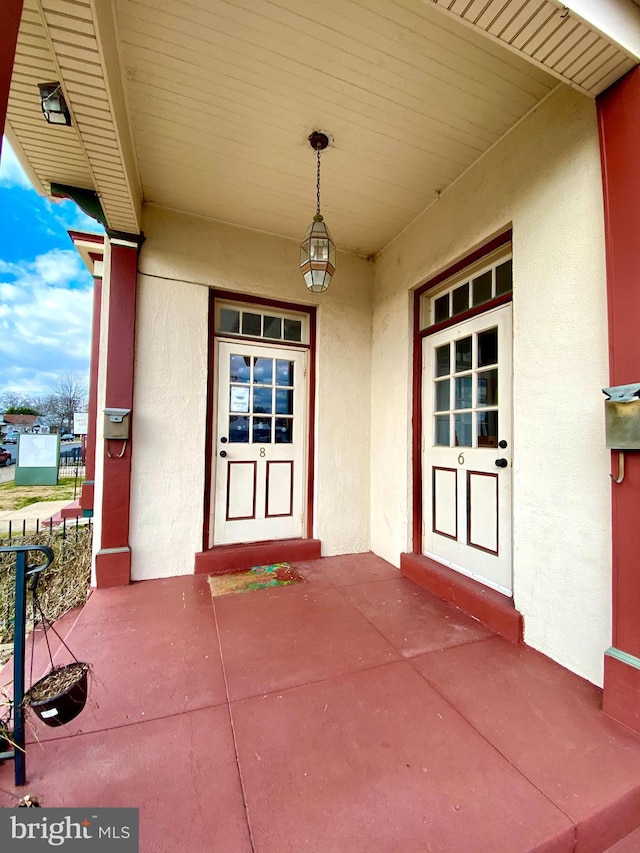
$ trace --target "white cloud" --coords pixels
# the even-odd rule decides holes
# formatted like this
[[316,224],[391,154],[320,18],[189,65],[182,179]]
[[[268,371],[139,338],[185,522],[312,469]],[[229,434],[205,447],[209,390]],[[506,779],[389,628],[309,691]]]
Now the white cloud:
[[0,186],[17,188],[32,189],[32,185],[5,137],[2,141],[2,149],[0,159]]
[[49,211],[57,222],[66,230],[87,231],[97,233],[104,233],[103,226],[94,219],[83,212],[73,201],[67,200],[58,200],[54,199],[49,202]]
[[88,367],[92,308],[92,280],[75,252],[54,249],[27,262],[0,265],[0,390],[11,390],[28,396],[45,393],[59,374],[69,371],[86,371]]

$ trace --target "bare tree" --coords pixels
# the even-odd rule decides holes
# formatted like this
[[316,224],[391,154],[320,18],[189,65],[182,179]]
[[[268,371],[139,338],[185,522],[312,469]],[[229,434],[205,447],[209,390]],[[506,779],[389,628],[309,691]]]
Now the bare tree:
[[87,389],[84,374],[77,372],[66,372],[58,377],[46,400],[47,413],[52,424],[58,427],[61,432],[73,432],[73,417],[75,412],[81,412],[86,410]]
[[3,412],[21,406],[25,401],[17,394],[13,392],[4,392],[0,398],[0,411]]

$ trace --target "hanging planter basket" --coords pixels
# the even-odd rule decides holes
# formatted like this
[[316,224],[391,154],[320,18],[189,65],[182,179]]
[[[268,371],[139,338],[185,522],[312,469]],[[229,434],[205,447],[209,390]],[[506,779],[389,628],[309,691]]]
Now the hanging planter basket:
[[65,666],[55,667],[46,675],[34,684],[25,695],[25,701],[44,724],[53,727],[61,726],[71,721],[82,711],[86,704],[88,692],[88,675],[90,666],[86,663],[76,661]]

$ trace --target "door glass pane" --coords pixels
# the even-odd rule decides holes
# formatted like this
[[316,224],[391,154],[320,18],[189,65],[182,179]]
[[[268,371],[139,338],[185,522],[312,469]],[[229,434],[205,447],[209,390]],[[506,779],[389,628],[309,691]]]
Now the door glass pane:
[[455,409],[468,408],[472,408],[472,375],[466,375],[468,376],[460,377],[455,379]]
[[498,363],[498,344],[497,327],[494,327],[478,334],[477,338],[478,344],[478,357],[477,366],[481,367]]
[[512,289],[512,260],[510,259],[496,267],[495,271],[496,275],[496,296],[498,296],[510,292]]
[[275,443],[292,443],[293,439],[293,418],[275,418]]
[[472,365],[472,340],[471,336],[455,342],[455,372],[460,372],[471,369]]
[[243,312],[242,317],[242,333],[246,335],[257,336],[261,336],[261,330],[262,316],[258,314]]
[[276,362],[276,384],[279,386],[293,386],[294,382],[294,366],[293,362],[278,359]]
[[239,333],[239,317],[240,319],[239,311],[230,309],[223,308],[220,310],[219,323],[219,332],[235,333]]
[[300,342],[302,338],[302,325],[301,321],[288,319],[284,318],[284,339],[287,340]]
[[282,322],[281,318],[264,315],[264,328],[263,335],[265,338],[280,339],[282,336]]
[[268,417],[253,417],[253,443],[271,443],[271,432],[272,418]]
[[445,411],[450,409],[450,379],[445,379],[435,383],[435,400],[434,407],[435,411]]
[[228,438],[230,443],[249,443],[249,417],[233,416],[232,414],[229,418],[229,433]]
[[435,376],[442,376],[450,373],[450,344],[445,345],[437,348],[435,352],[436,356],[435,360],[436,368]]
[[478,398],[477,403],[478,407],[487,406],[494,406],[498,404],[498,370],[495,369],[477,373],[478,389]]
[[472,447],[472,413],[465,413],[463,414],[457,414],[454,416],[455,422],[455,446],[459,446]]
[[293,391],[282,389],[276,389],[276,414],[293,414]]
[[253,380],[254,384],[267,385],[273,385],[273,359],[260,357],[254,358],[254,373]]
[[452,291],[452,316],[454,316],[461,313],[469,309],[469,284],[467,281],[466,283]]
[[498,411],[489,411],[487,412],[477,412],[477,443],[478,447],[497,447],[498,443]]
[[475,278],[472,283],[473,287],[473,307],[490,300],[492,296],[492,271],[490,270]]
[[448,319],[449,317],[449,293],[436,299],[434,303],[434,323],[438,323]]
[[450,415],[437,415],[435,418],[435,428],[434,445],[439,446],[444,446],[448,447],[450,444]]
[[257,387],[254,389],[253,400],[253,413],[265,413],[270,414],[272,411],[272,387]]
[[250,359],[248,356],[234,355],[230,355],[230,382],[250,382]]

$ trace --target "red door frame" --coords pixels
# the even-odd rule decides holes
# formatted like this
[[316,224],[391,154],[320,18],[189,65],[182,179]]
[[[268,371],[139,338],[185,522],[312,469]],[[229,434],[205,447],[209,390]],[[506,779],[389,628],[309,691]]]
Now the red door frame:
[[[640,128],[640,69],[636,68],[597,98],[604,197],[609,339],[610,383],[614,385],[640,382],[640,335],[637,328],[640,315],[640,159],[638,155],[638,132]],[[629,452],[626,457],[624,482],[612,485],[612,580],[613,606],[612,647],[605,653],[603,710],[607,714],[640,733],[640,570],[640,452]],[[617,470],[617,460],[613,459],[613,470]]]
[[[309,345],[304,347],[309,350],[309,397],[308,414],[309,420],[308,443],[308,469],[306,511],[306,539],[312,539],[314,520],[314,499],[315,419],[316,376],[316,307],[241,294],[236,292],[211,289],[209,295],[208,385],[207,390],[207,417],[205,447],[205,480],[203,542],[203,552],[210,550],[210,527],[213,437],[215,431],[213,421],[214,399],[216,384],[215,343],[215,309],[216,299],[276,308],[280,310],[307,314],[309,318]],[[274,342],[263,339],[262,343],[266,344]]]

